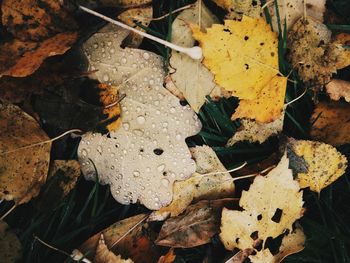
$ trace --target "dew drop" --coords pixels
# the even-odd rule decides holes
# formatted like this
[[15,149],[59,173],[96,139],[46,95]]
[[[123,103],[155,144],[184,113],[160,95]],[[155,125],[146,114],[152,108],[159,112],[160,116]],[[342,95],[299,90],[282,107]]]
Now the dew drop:
[[87,156],[87,152],[84,148],[81,152],[81,155],[85,157]]
[[123,123],[122,125],[124,129],[124,130],[128,131],[130,127],[129,123]]
[[165,167],[165,166],[166,165],[162,164],[158,166],[157,169],[160,173],[161,172],[164,171]]
[[133,174],[134,177],[139,177],[140,176],[140,172],[138,171],[134,171]]
[[168,179],[163,178],[161,181],[161,183],[164,187],[168,187],[170,183]]
[[126,58],[122,58],[121,61],[121,62],[125,64],[127,62]]
[[176,111],[175,107],[171,107],[170,110],[171,113],[175,113]]
[[176,137],[176,140],[181,140],[182,136],[179,134],[178,134],[174,137]]
[[138,116],[137,118],[137,122],[140,124],[144,124],[146,120],[144,116]]
[[101,155],[102,153],[102,148],[99,144],[99,147],[98,145],[96,149]]
[[103,76],[103,81],[107,82],[109,80],[109,76],[106,74],[104,75]]
[[147,59],[151,58],[150,57],[149,53],[145,52],[143,55],[143,58],[147,60]]

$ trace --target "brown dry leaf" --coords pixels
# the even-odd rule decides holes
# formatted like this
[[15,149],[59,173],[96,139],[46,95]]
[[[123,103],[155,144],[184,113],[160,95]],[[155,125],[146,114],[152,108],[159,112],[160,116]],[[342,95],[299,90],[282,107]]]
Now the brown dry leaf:
[[260,91],[255,99],[251,100],[240,100],[239,105],[230,119],[234,120],[238,118],[245,118],[254,119],[258,122],[263,123],[270,123],[281,118],[282,113],[284,105],[284,99],[286,90],[287,82],[287,78],[285,77],[275,76],[270,80],[264,88]]
[[[199,146],[190,149],[197,166],[196,171],[190,178],[184,181],[178,181],[174,183],[173,190],[174,193],[172,202],[167,206],[153,212],[150,217],[150,220],[154,220],[161,221],[170,216],[172,217],[181,214],[191,202],[205,199],[210,200],[224,198],[232,196],[234,192],[234,186],[233,179],[222,164],[212,149],[207,146]],[[214,172],[218,172],[215,174],[210,174],[206,175],[206,173],[211,173]],[[221,171],[223,173],[217,173]]]
[[78,37],[78,34],[74,32],[66,32],[64,33],[60,33],[40,43],[32,42],[22,42],[16,39],[9,43],[6,43],[0,47],[0,61],[2,62],[10,59],[11,65],[7,63],[0,67],[0,77],[5,75],[17,77],[24,77],[29,75],[36,71],[47,57],[64,54],[71,47]]
[[306,237],[305,236],[302,229],[298,227],[294,231],[283,237],[282,242],[280,246],[279,251],[277,254],[273,255],[272,254],[269,249],[264,249],[260,251],[255,255],[251,255],[250,258],[252,262],[253,263],[277,263],[282,262],[283,259],[292,254],[298,253],[304,249],[304,245]]
[[61,1],[51,0],[20,0],[22,1],[14,0],[3,0],[1,5],[2,17],[2,23],[7,29],[10,32],[18,39],[25,41],[40,41],[51,37],[56,34],[68,31],[72,31],[76,29],[76,24],[73,18],[61,4]]
[[272,136],[276,135],[281,132],[283,128],[284,117],[284,113],[283,111],[279,118],[271,122],[267,123],[261,123],[248,119],[240,119],[241,126],[237,132],[230,138],[226,145],[227,146],[231,146],[240,141],[248,141],[253,143],[256,142],[262,143]]
[[175,255],[174,250],[172,247],[167,253],[167,254],[160,257],[157,263],[173,263],[176,257],[176,253]]
[[133,263],[133,261],[129,259],[123,260],[120,255],[116,255],[111,251],[110,251],[105,243],[103,234],[101,234],[101,235],[98,246],[97,246],[94,259],[94,263]]
[[93,0],[77,0],[73,2],[75,2],[80,5],[82,5],[91,9],[100,8],[106,8],[111,7],[116,8],[114,7],[125,8],[133,8],[135,7],[147,5],[152,3],[152,0],[97,0],[99,1]]
[[204,200],[188,207],[183,215],[177,216],[166,220],[161,229],[157,240],[155,241],[157,245],[175,248],[188,248],[202,245],[210,242],[211,238],[217,233],[219,232],[220,222],[220,216],[223,206],[232,203],[232,199],[221,199],[212,201]]
[[41,193],[37,201],[37,205],[40,210],[45,211],[50,211],[57,207],[64,197],[68,195],[75,186],[79,176],[81,174],[79,162],[75,160],[67,160],[69,161],[61,160],[54,160],[50,166],[47,182],[45,183],[44,188]]
[[232,19],[242,19],[242,15],[248,16],[254,18],[258,18],[260,17],[261,9],[261,4],[260,0],[254,0],[256,1],[248,0],[213,0],[213,2],[227,11],[228,13],[225,18]]
[[[276,0],[278,7],[279,15],[281,19],[281,27],[283,31],[286,22],[287,28],[287,32],[292,27],[299,18],[304,16],[304,5],[305,3],[306,13],[307,17],[310,17],[320,22],[323,22],[323,16],[326,9],[325,6],[327,0]],[[278,20],[276,14],[276,9],[274,4],[269,5],[269,10],[274,31],[279,31]]]
[[1,220],[0,223],[0,254],[1,262],[4,263],[10,263],[21,262],[22,256],[22,246],[19,239],[18,238],[9,228],[9,227],[6,222],[5,222]]
[[343,98],[348,102],[350,102],[350,82],[342,80],[336,79],[334,79],[326,85],[326,90],[332,100],[340,100],[341,97],[345,97]]
[[350,65],[350,51],[349,47],[345,47],[350,45],[350,34],[346,33],[342,33],[335,35],[333,38],[333,43],[338,44],[339,46],[338,56],[336,65],[337,69],[341,69],[346,67]]
[[226,249],[232,250],[236,247],[243,250],[249,248],[255,248],[269,237],[275,238],[283,233],[288,229],[291,230],[294,222],[302,216],[302,208],[303,204],[302,197],[302,192],[297,181],[293,180],[293,176],[292,172],[288,167],[289,161],[286,155],[284,155],[277,167],[270,171],[267,176],[257,176],[250,187],[249,191],[243,191],[239,204],[243,209],[243,211],[238,211],[223,209],[221,223],[221,230],[220,237]]
[[337,44],[331,42],[331,32],[325,25],[310,18],[305,19],[301,17],[293,26],[288,35],[288,41],[287,45],[289,50],[289,59],[294,67],[295,66],[301,79],[308,84],[314,87],[316,90],[321,88],[330,81],[333,73],[335,73],[339,65],[337,65],[342,58],[343,48]]
[[[297,177],[301,188],[309,187],[311,191],[319,193],[326,187],[331,184],[344,174],[347,167],[347,158],[339,152],[332,146],[321,142],[301,140],[297,140],[290,138],[288,142],[291,151],[300,158],[306,168],[305,172],[297,171]],[[298,167],[300,160],[297,158],[293,158],[293,164],[291,160],[291,167]]]
[[120,104],[114,104],[118,101],[119,97],[118,92],[118,88],[114,86],[112,86],[105,84],[99,84],[98,87],[100,90],[100,101],[105,108],[104,107],[103,113],[107,115],[106,119],[103,120],[99,123],[103,125],[105,124],[107,129],[109,132],[117,130],[120,127],[121,123],[121,117],[120,119],[121,111]]
[[[145,6],[141,7],[128,9],[120,14],[118,17],[119,20],[132,27],[137,28],[137,26],[139,31],[146,31],[140,27],[135,23],[139,23],[146,27],[148,27],[148,26],[152,20],[153,10],[152,6]],[[138,34],[131,32],[127,39],[127,46],[133,48],[138,48],[141,43],[143,39],[143,37]]]
[[17,149],[19,148],[48,140],[49,138],[34,119],[19,108],[19,107],[0,101],[0,191],[0,199],[10,200],[14,200],[17,204],[26,203],[34,197],[38,195],[41,186],[45,183],[48,171],[50,156],[51,143],[47,143],[23,149]]
[[332,145],[337,146],[348,143],[350,143],[350,107],[349,103],[341,102],[321,102],[317,104],[313,114],[310,120],[310,123],[313,123],[310,133],[311,137],[315,140],[321,141]]
[[[121,255],[122,258],[129,258],[135,262],[156,263],[160,255],[159,251],[154,247],[153,238],[155,235],[149,227],[147,223],[144,222],[148,215],[144,214],[140,214],[135,216],[119,221],[102,231],[92,236],[80,246],[79,250],[85,255],[89,250],[90,252],[87,256],[91,261],[95,256],[95,252],[100,240],[101,234],[103,234],[106,246],[116,255]],[[113,246],[116,241],[117,243]]]

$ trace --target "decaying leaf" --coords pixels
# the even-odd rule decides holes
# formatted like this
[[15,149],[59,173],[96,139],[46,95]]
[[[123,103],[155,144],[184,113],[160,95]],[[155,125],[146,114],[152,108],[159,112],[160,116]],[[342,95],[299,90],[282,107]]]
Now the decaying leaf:
[[281,132],[283,128],[284,116],[284,111],[279,118],[271,122],[267,123],[259,123],[259,122],[247,119],[240,119],[241,126],[237,132],[231,137],[225,146],[231,146],[240,141],[248,141],[253,143],[256,142],[262,143],[268,139],[268,138]]
[[[139,23],[146,27],[150,24],[152,17],[153,13],[153,9],[152,6],[141,6],[143,7],[131,8],[126,10],[119,15],[118,18],[120,20],[126,24],[135,28],[136,28],[137,26],[139,31],[144,31],[144,29],[138,27],[137,22],[138,23]],[[140,45],[143,39],[143,37],[138,34],[131,32],[130,31],[130,36],[129,34],[127,43],[128,42],[127,46],[129,47],[136,48]]]
[[110,251],[105,243],[103,234],[101,234],[101,235],[98,246],[97,246],[94,259],[94,263],[133,263],[133,261],[129,259],[123,260],[120,255],[117,255]]
[[69,161],[61,160],[54,160],[50,166],[47,181],[37,201],[37,205],[40,210],[44,211],[48,211],[52,210],[57,207],[65,196],[67,196],[69,193],[75,186],[79,176],[80,176],[80,166],[78,162],[74,160],[67,160]]
[[[186,55],[173,50],[170,60],[170,66],[171,78],[175,85],[182,93],[195,112],[198,112],[201,107],[205,102],[205,97],[213,90],[216,85],[214,81],[214,76],[200,61],[192,59]],[[201,30],[205,30],[205,28],[210,27],[213,23],[217,23],[218,19],[205,7],[204,3],[200,3],[201,0],[198,0],[192,7],[181,12],[174,21],[172,25],[172,37],[171,35],[172,42],[178,45],[186,47],[194,47],[195,41],[192,36],[192,32],[189,23],[198,24],[201,20]],[[198,9],[200,4],[201,10]]]
[[263,123],[270,123],[280,118],[283,110],[284,104],[284,99],[286,90],[287,82],[287,78],[285,77],[275,76],[268,82],[266,86],[260,91],[255,99],[249,100],[241,100],[238,107],[235,111],[231,118],[231,119],[244,118],[254,119],[258,122]]
[[325,84],[329,82],[333,73],[336,73],[338,57],[341,53],[341,47],[331,42],[331,31],[323,24],[311,18],[303,19],[305,18],[300,18],[293,26],[288,34],[289,59],[294,67],[295,66],[301,79],[316,89],[322,88]]
[[[289,146],[294,153],[305,161],[307,166],[307,172],[298,172],[297,177],[301,188],[309,187],[311,191],[314,191],[318,193],[323,189],[335,181],[344,174],[347,166],[347,160],[345,156],[340,153],[332,146],[321,142],[301,140],[297,140],[290,138],[289,141]],[[295,164],[291,164],[291,166],[295,166]]]
[[[286,23],[287,28],[287,32],[291,28],[300,17],[304,17],[305,13],[309,17],[310,17],[320,22],[323,22],[323,18],[326,7],[325,9],[326,0],[276,0],[278,7],[279,15],[281,19],[281,27],[283,32]],[[276,8],[274,4],[271,4],[269,8],[270,13],[273,27],[274,30],[278,32],[279,31],[277,15],[276,14]]]
[[341,96],[342,97],[348,102],[350,102],[350,82],[342,80],[334,79],[326,85],[326,90],[332,100],[340,100]]
[[45,184],[49,166],[51,143],[47,143],[27,148],[19,149],[19,148],[48,140],[49,138],[34,119],[23,111],[17,106],[0,101],[0,192],[0,199],[13,200],[18,204],[26,203],[34,197],[38,195],[41,185]]
[[107,135],[87,133],[83,138],[79,146],[78,153],[79,160],[82,166],[82,171],[87,179],[95,180],[97,171],[99,181],[103,184],[110,184],[112,194],[117,201],[123,204],[135,203],[139,199],[147,208],[156,210],[170,203],[172,199],[172,186],[174,181],[187,179],[195,170],[195,163],[191,158],[185,139],[199,132],[201,128],[201,124],[194,112],[188,106],[182,106],[177,98],[163,88],[164,74],[162,58],[148,51],[120,47],[122,40],[128,35],[128,31],[109,25],[91,37],[84,45],[84,51],[89,61],[90,70],[99,69],[91,77],[97,78],[101,82],[111,84],[119,87],[120,92],[127,96],[120,102],[122,110],[122,128]]
[[17,38],[23,41],[38,41],[49,38],[56,34],[76,29],[76,25],[73,18],[65,8],[61,5],[61,1],[49,0],[20,0],[22,1],[14,0],[3,0],[1,5],[2,17],[2,23],[7,29],[10,32]]
[[217,233],[219,232],[221,211],[224,206],[232,202],[232,199],[222,199],[213,201],[203,200],[195,204],[188,207],[183,215],[173,217],[165,221],[161,229],[157,240],[155,241],[157,245],[165,246],[175,248],[188,248],[202,245],[210,242],[211,238]]
[[250,187],[249,191],[243,191],[239,204],[243,209],[243,211],[237,211],[229,210],[224,208],[222,213],[220,237],[226,249],[232,250],[236,247],[243,250],[249,248],[255,248],[269,237],[275,238],[285,232],[287,229],[292,230],[292,224],[302,216],[302,205],[303,207],[302,194],[298,182],[293,180],[293,176],[292,172],[288,167],[289,161],[286,155],[284,155],[277,167],[270,171],[267,176],[257,176]]
[[159,210],[152,213],[149,220],[157,220],[161,221],[170,216],[176,216],[182,213],[191,202],[205,199],[210,200],[229,197],[234,193],[234,186],[233,179],[222,164],[212,149],[207,146],[198,146],[194,148],[191,148],[192,156],[195,159],[197,167],[196,172],[191,177],[184,181],[175,182],[173,188],[174,197],[172,201],[168,206],[164,207]]
[[311,137],[315,140],[321,141],[332,145],[337,146],[344,144],[350,143],[350,132],[349,134],[350,126],[350,107],[349,103],[341,102],[321,102],[317,104],[313,114],[310,120],[310,123],[313,123],[310,133]]
[[79,250],[91,260],[94,259],[101,235],[103,233],[105,244],[114,254],[119,255],[123,258],[129,258],[135,262],[156,263],[160,255],[158,250],[154,248],[153,237],[152,240],[150,236],[155,234],[149,230],[147,223],[144,222],[147,216],[146,214],[141,214],[119,221],[115,223],[106,229],[98,233],[91,237],[80,246]]
[[120,104],[118,103],[117,103],[119,99],[118,91],[118,87],[108,85],[103,83],[98,85],[99,89],[101,90],[100,93],[100,101],[105,108],[104,107],[103,113],[107,115],[107,116],[108,117],[99,124],[107,123],[106,127],[109,132],[114,131],[118,129],[121,124],[120,114],[121,114]]
[[133,8],[146,5],[151,4],[151,0],[98,0],[100,1],[92,0],[76,0],[75,2],[80,5],[82,5],[88,7],[92,9],[99,8],[117,7],[124,8]]
[[333,37],[333,43],[338,44],[339,46],[338,50],[339,49],[338,53],[337,61],[336,65],[337,69],[341,69],[346,67],[350,65],[350,50],[348,46],[350,45],[350,34],[346,33],[341,33],[339,34],[338,34]]
[[6,263],[11,263],[20,262],[22,258],[22,246],[17,236],[9,229],[8,225],[4,221],[0,221],[0,254],[1,262]]
[[157,263],[173,263],[176,257],[175,252],[174,254],[174,250],[172,247],[167,253],[167,254],[160,257]]
[[206,33],[201,32],[198,26],[192,26],[193,34],[194,38],[199,42],[202,48],[204,57],[203,64],[214,74],[216,83],[228,91],[232,91],[232,95],[244,99],[253,99],[257,97],[262,89],[265,87],[278,72],[277,34],[271,31],[270,27],[263,18],[255,19],[245,16],[244,15],[241,21],[226,20],[225,25],[213,24],[211,28],[208,28]]
[[232,19],[241,19],[243,15],[248,16],[254,18],[258,18],[260,17],[261,9],[261,4],[260,0],[213,0],[213,2],[227,11],[228,13],[225,18]]
[[300,228],[296,228],[296,229],[287,235],[284,236],[281,244],[278,253],[274,255],[271,253],[269,249],[264,249],[260,251],[255,255],[251,255],[250,258],[253,263],[277,263],[282,262],[283,259],[292,254],[298,253],[304,249],[304,245],[306,237],[305,236],[302,229]]

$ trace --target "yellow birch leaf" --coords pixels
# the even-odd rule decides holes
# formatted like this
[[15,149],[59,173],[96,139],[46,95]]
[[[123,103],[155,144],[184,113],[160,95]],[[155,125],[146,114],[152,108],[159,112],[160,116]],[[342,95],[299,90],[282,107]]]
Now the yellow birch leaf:
[[292,150],[297,156],[302,158],[306,163],[307,172],[298,172],[297,177],[301,188],[310,187],[310,190],[319,193],[326,187],[332,183],[345,173],[347,165],[347,160],[345,156],[340,153],[332,146],[324,143],[313,141],[300,140],[288,139]]
[[216,83],[228,91],[232,91],[232,95],[244,99],[254,99],[267,84],[278,72],[277,34],[271,31],[270,27],[263,18],[255,19],[245,16],[244,15],[241,21],[225,20],[225,25],[217,24],[213,24],[211,28],[208,28],[206,33],[201,31],[198,26],[192,25],[193,36],[200,44],[202,48],[204,57],[203,64],[214,74]]
[[243,191],[239,204],[243,209],[243,211],[228,210],[224,208],[222,213],[220,237],[226,249],[232,250],[236,247],[243,250],[249,248],[256,248],[261,242],[265,242],[268,237],[275,238],[286,231],[287,229],[291,230],[294,222],[302,216],[302,208],[303,204],[302,197],[302,192],[297,181],[293,180],[292,170],[288,169],[289,161],[285,154],[278,166],[269,172],[267,176],[257,176],[248,191]]
[[256,98],[252,100],[241,100],[238,107],[232,117],[233,120],[239,118],[245,118],[254,119],[259,122],[264,123],[268,123],[280,118],[281,114],[283,110],[285,93],[286,92],[287,78],[279,76],[275,76],[260,92]]

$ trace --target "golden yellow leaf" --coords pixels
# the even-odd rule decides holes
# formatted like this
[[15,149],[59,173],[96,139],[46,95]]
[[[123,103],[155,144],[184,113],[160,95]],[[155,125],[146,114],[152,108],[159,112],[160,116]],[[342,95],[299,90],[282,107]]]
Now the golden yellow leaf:
[[309,187],[311,191],[314,191],[318,193],[323,189],[332,183],[345,173],[347,165],[347,161],[346,157],[337,151],[333,146],[323,143],[314,141],[298,140],[290,139],[289,142],[291,148],[297,156],[302,158],[306,163],[307,172],[298,172],[297,177],[301,188]]
[[232,116],[232,119],[243,118],[255,119],[257,121],[263,123],[267,123],[272,122],[280,117],[283,110],[285,93],[286,91],[287,77],[276,76],[261,90],[256,98],[252,100],[241,100],[238,107]]
[[[214,199],[218,199],[228,197],[234,193],[234,186],[233,179],[222,164],[212,149],[207,146],[198,146],[190,149],[193,157],[195,160],[197,165],[196,172],[189,179],[182,181],[177,181],[174,183],[173,190],[174,193],[172,202],[167,206],[153,212],[150,217],[151,220],[163,220],[170,215],[172,217],[180,214],[190,205],[192,201],[196,200],[196,201],[205,199],[209,200]],[[218,172],[222,170],[222,173],[204,175],[207,173]]]
[[4,263],[8,263],[21,262],[22,254],[22,246],[19,239],[18,238],[9,228],[6,222],[5,222],[1,220],[0,223],[0,254],[1,262]]
[[317,104],[313,114],[309,122],[314,124],[313,125],[310,132],[312,139],[320,141],[336,146],[348,143],[350,143],[350,123],[349,119],[350,113],[350,104],[343,102],[322,102]]
[[302,208],[303,204],[302,197],[302,192],[297,181],[293,180],[293,176],[292,171],[288,168],[289,162],[288,158],[284,155],[277,167],[270,171],[265,177],[261,176],[256,177],[248,192],[243,190],[239,205],[243,208],[243,211],[238,211],[223,209],[221,223],[221,230],[220,237],[226,249],[232,250],[236,247],[243,250],[249,248],[256,248],[261,242],[265,242],[268,237],[274,238],[278,236],[288,229],[291,230],[294,222],[302,216]]
[[203,63],[215,76],[216,83],[228,91],[232,91],[232,95],[244,99],[253,99],[257,97],[260,92],[278,72],[277,34],[271,31],[270,27],[263,18],[255,19],[245,16],[241,21],[225,20],[225,25],[215,24],[204,33],[200,31],[199,27],[192,25],[193,35],[202,48],[204,57]]
[[19,149],[22,147],[49,140],[49,138],[34,119],[23,111],[17,106],[0,101],[0,199],[10,200],[14,200],[17,204],[26,203],[34,197],[38,195],[41,185],[45,184],[49,166],[51,143],[47,143],[27,148]]

